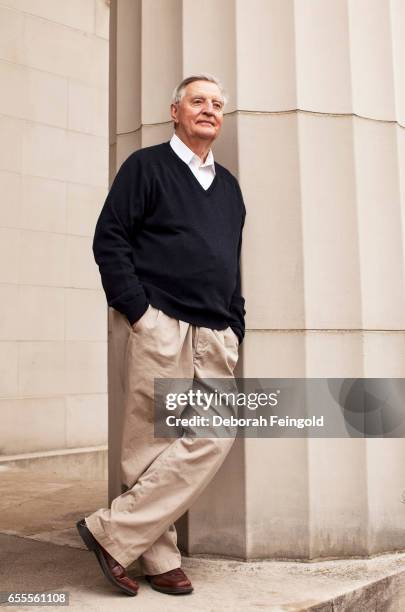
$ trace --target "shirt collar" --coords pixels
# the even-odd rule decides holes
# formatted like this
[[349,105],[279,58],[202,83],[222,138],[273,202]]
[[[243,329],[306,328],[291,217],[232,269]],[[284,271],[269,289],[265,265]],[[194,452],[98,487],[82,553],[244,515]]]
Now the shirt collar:
[[214,166],[214,159],[213,154],[211,148],[208,153],[208,154],[204,163],[202,163],[199,157],[174,133],[170,141],[171,146],[175,152],[183,161],[189,165],[194,161],[196,161],[199,167]]

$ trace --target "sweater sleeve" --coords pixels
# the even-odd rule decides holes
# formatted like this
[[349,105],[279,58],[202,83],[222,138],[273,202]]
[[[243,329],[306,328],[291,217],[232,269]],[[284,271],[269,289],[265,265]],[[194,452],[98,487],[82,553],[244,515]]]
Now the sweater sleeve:
[[131,239],[141,227],[148,196],[148,188],[146,175],[142,170],[140,161],[133,154],[121,166],[112,184],[96,224],[93,242],[93,253],[100,272],[102,285],[106,295],[108,305],[114,308],[126,316],[131,325],[141,317],[148,307],[148,302],[142,285],[136,273]]
[[230,309],[231,319],[229,324],[239,339],[239,345],[243,342],[245,331],[245,316],[246,312],[244,307],[245,303],[245,300],[241,292],[241,275],[240,264],[243,228],[245,223],[246,211],[243,201],[242,195],[238,183],[237,185],[243,208],[243,212],[240,232],[237,256],[238,264],[236,286],[231,301]]

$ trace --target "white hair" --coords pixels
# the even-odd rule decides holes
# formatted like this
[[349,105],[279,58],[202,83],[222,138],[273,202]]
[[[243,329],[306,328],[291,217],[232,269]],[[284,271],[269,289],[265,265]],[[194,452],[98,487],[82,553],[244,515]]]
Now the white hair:
[[223,99],[224,105],[228,102],[228,97],[227,93],[219,79],[213,75],[205,73],[200,73],[202,74],[192,75],[182,80],[176,87],[173,92],[172,99],[172,103],[176,104],[181,100],[184,95],[186,86],[192,82],[199,81],[206,81],[211,82],[216,84],[220,90]]

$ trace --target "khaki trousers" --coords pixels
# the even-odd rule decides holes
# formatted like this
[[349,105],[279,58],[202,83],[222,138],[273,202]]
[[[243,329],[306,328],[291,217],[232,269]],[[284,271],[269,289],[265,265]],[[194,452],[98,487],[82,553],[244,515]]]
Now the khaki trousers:
[[221,466],[235,439],[231,433],[228,437],[208,437],[154,438],[154,378],[231,378],[238,359],[238,339],[232,329],[217,330],[196,326],[169,316],[151,305],[133,328],[123,316],[129,329],[125,358],[124,403],[124,417],[121,450],[121,479],[127,490],[112,501],[110,509],[102,508],[85,518],[87,526],[99,543],[125,568],[138,558],[145,574],[159,574],[181,566],[181,555],[177,545],[177,536],[174,523],[193,503]]

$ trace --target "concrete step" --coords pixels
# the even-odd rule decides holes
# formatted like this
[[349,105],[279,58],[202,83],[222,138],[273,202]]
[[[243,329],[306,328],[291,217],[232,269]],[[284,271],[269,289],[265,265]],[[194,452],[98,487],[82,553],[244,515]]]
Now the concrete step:
[[67,449],[43,451],[12,455],[4,455],[0,456],[0,470],[4,468],[16,468],[20,470],[39,471],[51,473],[57,476],[68,478],[77,478],[85,480],[102,480],[108,478],[108,446],[83,447]]
[[[134,604],[143,611],[188,612],[251,612],[261,610],[272,612],[342,612],[405,612],[405,553],[386,554],[366,559],[334,560],[310,562],[274,561],[246,561],[212,558],[205,556],[183,557],[182,567],[191,578],[195,588],[194,593],[180,598],[172,597],[153,591],[143,577],[139,578],[141,588],[136,601],[115,590],[103,576],[93,553],[86,549],[75,528],[76,521],[101,507],[107,507],[107,481],[69,479],[30,470],[8,469],[3,466],[0,479],[0,591],[64,590],[70,592],[70,610],[134,610]],[[135,562],[127,570],[133,576],[140,576],[139,565]]]

